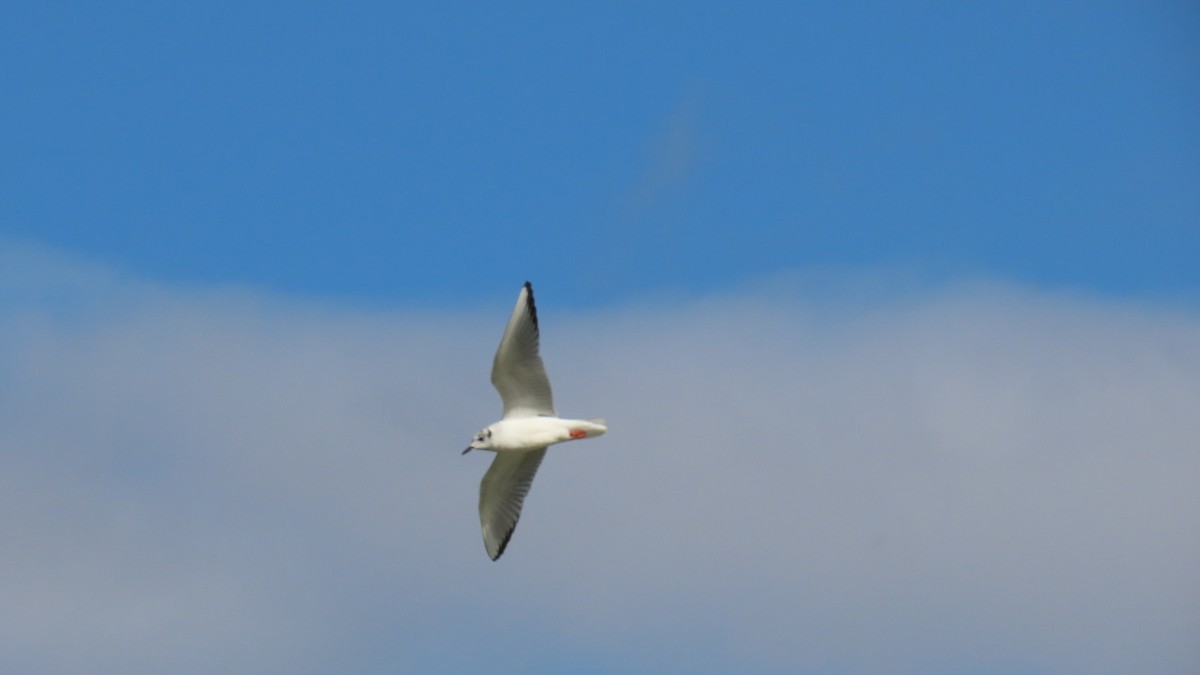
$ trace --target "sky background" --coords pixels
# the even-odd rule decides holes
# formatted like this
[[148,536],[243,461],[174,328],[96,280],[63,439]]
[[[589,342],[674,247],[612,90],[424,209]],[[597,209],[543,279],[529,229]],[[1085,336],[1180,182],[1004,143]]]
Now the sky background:
[[[0,671],[33,673],[738,672],[1195,673],[1200,662],[1200,153],[1200,10],[1190,3],[596,3],[204,3],[15,3],[0,27],[0,481]],[[610,419],[606,438],[550,452],[505,557],[493,564],[483,552],[475,506],[487,455],[457,453],[501,409],[487,370],[521,282],[536,286],[546,360],[561,414]]]

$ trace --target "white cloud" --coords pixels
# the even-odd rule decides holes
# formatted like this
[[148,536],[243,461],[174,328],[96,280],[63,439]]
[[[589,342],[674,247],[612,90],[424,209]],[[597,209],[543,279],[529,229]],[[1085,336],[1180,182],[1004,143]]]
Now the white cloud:
[[601,440],[558,448],[547,458],[509,551],[495,564],[482,553],[473,500],[488,457],[457,454],[472,433],[499,413],[486,373],[508,306],[452,315],[350,312],[239,292],[178,291],[133,282],[48,255],[50,273],[4,268],[5,314],[0,323],[0,570],[0,667],[27,672],[295,672],[567,668],[580,663],[615,671],[1012,672],[1191,672],[1199,661],[1200,597],[1200,443],[1200,316],[992,285],[916,294],[872,306],[817,308],[790,293],[751,291],[672,306],[645,306],[581,315],[543,306],[544,349],[561,413],[610,419],[611,433]]

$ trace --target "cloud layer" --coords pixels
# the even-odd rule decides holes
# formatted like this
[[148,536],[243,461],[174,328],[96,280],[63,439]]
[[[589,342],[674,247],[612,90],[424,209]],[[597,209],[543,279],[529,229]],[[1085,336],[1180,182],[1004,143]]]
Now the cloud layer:
[[500,409],[486,372],[509,306],[441,314],[348,310],[229,290],[170,289],[122,279],[110,272],[8,246],[0,281],[0,570],[0,666],[4,671],[121,673],[462,671],[691,672],[1192,672],[1200,660],[1200,496],[1200,317],[1190,313],[992,285],[965,285],[876,303],[814,304],[806,293],[755,291],[578,314],[542,302],[544,353],[562,414],[608,417],[611,432],[602,440],[557,448],[546,458],[509,551],[497,564],[486,559],[478,532],[474,498],[489,457],[457,453]]

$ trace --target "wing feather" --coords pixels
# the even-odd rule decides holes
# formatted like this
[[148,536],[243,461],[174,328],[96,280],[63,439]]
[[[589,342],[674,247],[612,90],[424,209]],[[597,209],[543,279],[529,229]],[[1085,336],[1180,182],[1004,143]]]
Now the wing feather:
[[539,351],[539,333],[536,308],[531,284],[526,282],[520,293],[494,358],[491,380],[501,397],[504,405],[504,418],[517,417],[530,417],[542,415],[556,416],[550,384]]
[[530,489],[532,482],[546,452],[544,448],[520,452],[498,452],[481,483],[480,490],[479,510],[485,548],[492,560],[498,559],[505,549],[514,531],[520,516],[524,500]]

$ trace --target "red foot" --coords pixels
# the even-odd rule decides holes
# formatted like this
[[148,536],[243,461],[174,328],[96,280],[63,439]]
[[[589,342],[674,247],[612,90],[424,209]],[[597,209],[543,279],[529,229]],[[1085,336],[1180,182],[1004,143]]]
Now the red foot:
[[582,429],[573,429],[568,433],[572,439],[580,439],[586,437],[586,431]]

